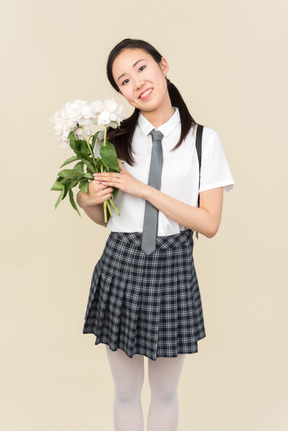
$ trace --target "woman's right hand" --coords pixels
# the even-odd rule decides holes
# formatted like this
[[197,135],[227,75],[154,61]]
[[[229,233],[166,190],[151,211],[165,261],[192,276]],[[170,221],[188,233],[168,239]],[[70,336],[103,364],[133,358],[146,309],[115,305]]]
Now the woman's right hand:
[[[113,187],[108,187],[102,184],[97,180],[91,180],[88,186],[88,193],[86,193],[79,191],[77,195],[77,201],[78,205],[82,208],[89,218],[99,225],[106,226],[104,219],[103,203],[108,199],[112,197]],[[108,216],[109,219],[109,213]]]
[[103,204],[107,200],[112,197],[113,188],[103,185],[100,181],[96,180],[91,180],[88,186],[88,192],[87,194],[81,191],[78,192],[77,197],[77,202],[81,208],[90,207]]

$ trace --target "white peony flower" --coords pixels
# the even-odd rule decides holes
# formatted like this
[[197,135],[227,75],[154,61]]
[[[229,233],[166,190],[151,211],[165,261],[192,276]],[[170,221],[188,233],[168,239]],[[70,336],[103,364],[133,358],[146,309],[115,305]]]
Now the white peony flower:
[[103,102],[98,100],[91,102],[89,105],[92,111],[92,112],[95,116],[96,118],[97,114],[99,114],[103,109]]
[[118,116],[119,122],[119,123],[125,119],[125,115],[124,108],[122,105],[117,105],[116,114],[117,118]]
[[[80,127],[75,130],[74,135],[79,139],[85,140],[85,136],[82,128]],[[89,125],[85,125],[83,126],[86,136],[89,137],[92,133],[92,132],[89,127]]]
[[[50,120],[55,123],[54,128],[56,135],[61,135],[59,140],[61,143],[61,147],[65,147],[69,145],[69,141],[68,136],[70,132],[76,128],[77,122],[80,126],[84,125],[85,133],[87,132],[90,136],[91,132],[89,128],[89,123],[91,118],[95,118],[95,116],[92,112],[91,108],[86,101],[77,99],[73,102],[67,102],[61,110],[56,112]],[[77,132],[80,139],[84,139],[84,135],[81,128]]]
[[57,111],[54,115],[50,120],[56,124],[52,127],[55,131],[56,135],[61,135],[59,139],[59,142],[61,142],[61,147],[66,147],[69,143],[68,136],[71,130],[73,130],[76,126],[76,122],[73,121],[69,118],[68,117],[66,112],[62,109],[61,111]]
[[86,101],[78,99],[73,102],[67,102],[63,108],[68,118],[73,122],[78,123],[81,125],[88,125],[90,121],[90,119],[94,117],[94,115],[91,108]]
[[111,114],[107,111],[103,110],[98,117],[97,122],[97,124],[101,126],[105,125],[109,125],[109,124],[111,121]]
[[64,130],[70,130],[74,127],[76,126],[76,122],[74,122],[69,118],[67,116],[66,112],[63,110],[56,112],[52,118],[51,117],[51,121],[55,123],[55,125],[53,128],[55,131],[56,135],[58,135],[62,134]]
[[70,142],[68,138],[65,139],[65,138],[61,139],[58,141],[61,143],[60,147],[63,148],[65,148],[69,146]]
[[[103,102],[98,100],[89,103],[81,99],[77,99],[72,102],[67,102],[61,110],[56,112],[50,120],[55,124],[53,128],[55,131],[56,135],[60,136],[59,140],[62,147],[66,147],[69,143],[68,135],[71,131],[76,129],[77,124],[83,126],[87,137],[91,136],[92,133],[89,127],[90,121],[91,121],[95,124],[102,126],[109,126],[116,129],[117,127],[125,117],[124,110],[122,105],[118,105],[114,99],[107,99]],[[85,136],[81,127],[75,131],[75,136],[79,139],[85,139]]]
[[113,99],[108,98],[103,102],[104,108],[105,109],[112,113],[113,111],[114,113],[117,109],[117,104],[115,100]]
[[125,117],[124,110],[122,105],[118,105],[114,99],[107,99],[103,102],[99,101],[93,102],[93,111],[98,115],[96,119],[95,124],[102,126],[110,126],[116,128],[121,122]]

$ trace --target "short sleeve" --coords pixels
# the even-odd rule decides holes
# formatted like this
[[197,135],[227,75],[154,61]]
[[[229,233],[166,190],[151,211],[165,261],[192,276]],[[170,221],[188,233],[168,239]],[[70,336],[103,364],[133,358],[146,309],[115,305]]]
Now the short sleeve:
[[202,141],[202,160],[201,169],[200,192],[206,191],[214,188],[223,187],[223,192],[226,193],[232,189],[235,184],[227,161],[224,152],[220,137],[218,133],[210,128],[204,127]]

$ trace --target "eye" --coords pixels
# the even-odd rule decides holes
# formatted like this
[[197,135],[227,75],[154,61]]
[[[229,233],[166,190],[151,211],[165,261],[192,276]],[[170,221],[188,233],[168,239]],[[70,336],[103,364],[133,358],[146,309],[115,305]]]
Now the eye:
[[127,84],[129,81],[130,80],[126,79],[122,82],[121,86],[122,84],[122,86]]
[[140,72],[143,71],[146,67],[146,65],[144,65],[140,67],[138,71]]

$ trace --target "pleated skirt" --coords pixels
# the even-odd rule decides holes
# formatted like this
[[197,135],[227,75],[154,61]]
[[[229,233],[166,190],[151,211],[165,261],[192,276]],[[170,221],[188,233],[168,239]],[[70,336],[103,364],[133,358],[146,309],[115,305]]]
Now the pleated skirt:
[[205,331],[201,298],[198,282],[193,259],[193,239],[191,230],[186,230],[178,234],[156,238],[156,249],[151,255],[146,255],[141,249],[142,233],[134,233],[111,232],[104,249],[102,256],[96,265],[93,273],[86,312],[83,333],[93,333],[96,337],[95,344],[103,343],[109,346],[111,350],[121,349],[131,358],[136,354],[141,354],[155,361],[159,357],[175,357],[179,354],[198,353],[198,341],[206,336]]

